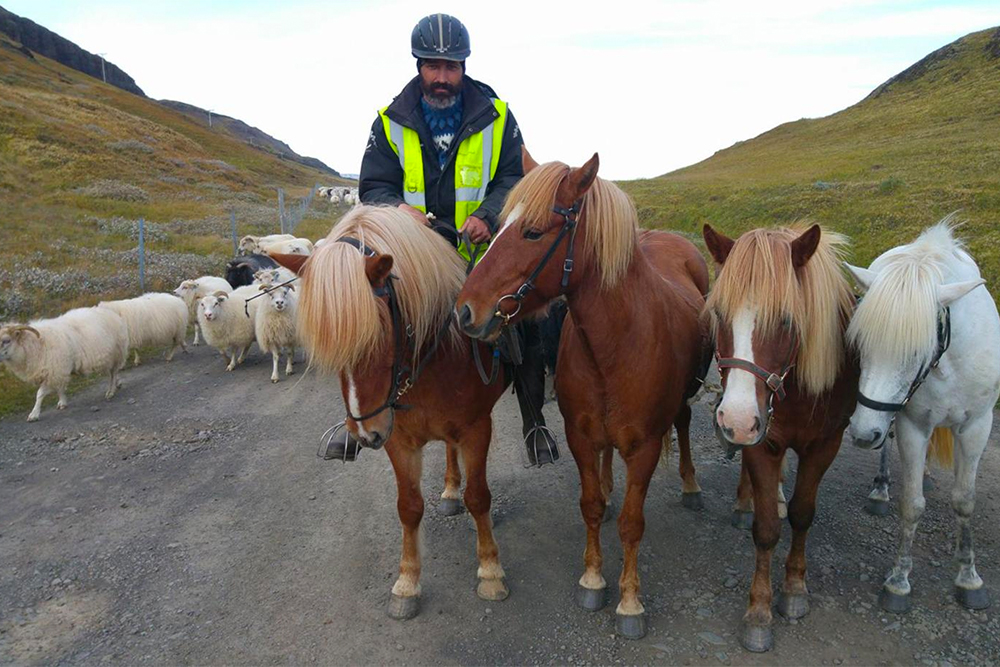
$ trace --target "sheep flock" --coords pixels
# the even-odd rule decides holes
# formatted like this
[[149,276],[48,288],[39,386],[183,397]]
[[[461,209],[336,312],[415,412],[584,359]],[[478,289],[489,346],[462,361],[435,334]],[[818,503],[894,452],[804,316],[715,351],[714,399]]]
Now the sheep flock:
[[104,374],[109,378],[105,399],[112,399],[121,385],[120,375],[132,354],[134,366],[140,363],[139,348],[165,348],[165,361],[170,361],[178,350],[187,351],[186,335],[189,324],[194,326],[192,345],[199,345],[202,338],[227,360],[226,371],[233,371],[246,357],[254,342],[263,353],[272,355],[271,382],[279,382],[279,360],[285,355],[285,376],[292,375],[295,350],[299,346],[296,325],[297,296],[293,274],[270,259],[270,253],[311,255],[314,245],[310,240],[285,234],[266,236],[245,236],[239,243],[240,255],[227,264],[226,277],[204,276],[184,281],[171,293],[147,293],[131,299],[104,301],[93,307],[74,308],[57,317],[34,319],[26,323],[0,323],[0,363],[22,381],[37,388],[35,402],[27,421],[38,421],[44,398],[54,392],[58,397],[57,410],[67,406],[67,389],[72,375]]

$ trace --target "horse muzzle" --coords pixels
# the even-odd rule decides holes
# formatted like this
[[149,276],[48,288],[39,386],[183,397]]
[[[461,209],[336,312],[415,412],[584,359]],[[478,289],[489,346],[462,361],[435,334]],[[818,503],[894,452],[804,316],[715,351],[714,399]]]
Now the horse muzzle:
[[494,340],[499,336],[502,319],[494,314],[482,325],[476,326],[474,313],[469,304],[465,304],[460,309],[456,308],[456,319],[462,332],[471,338],[490,342]]

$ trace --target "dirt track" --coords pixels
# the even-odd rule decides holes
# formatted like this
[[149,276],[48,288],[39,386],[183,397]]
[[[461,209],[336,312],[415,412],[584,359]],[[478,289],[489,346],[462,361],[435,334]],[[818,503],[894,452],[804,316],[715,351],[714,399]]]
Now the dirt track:
[[[614,637],[614,603],[595,615],[575,608],[572,594],[581,572],[584,530],[578,511],[578,475],[566,448],[560,464],[539,471],[521,469],[516,401],[506,394],[494,412],[497,429],[489,470],[500,550],[512,595],[503,603],[486,603],[475,597],[475,548],[468,514],[443,519],[434,512],[443,481],[443,446],[431,445],[424,461],[424,565],[422,615],[409,622],[391,621],[384,611],[398,563],[400,538],[392,473],[385,453],[365,451],[355,464],[326,463],[314,457],[319,435],[343,413],[336,383],[311,375],[269,384],[270,361],[254,353],[248,365],[226,374],[219,356],[202,346],[168,364],[157,360],[125,373],[123,391],[109,403],[97,384],[73,397],[65,413],[47,405],[38,424],[25,424],[23,414],[0,421],[0,662],[28,663],[479,664],[495,663],[848,664],[994,664],[1000,660],[1000,612],[966,612],[953,603],[951,472],[934,470],[935,483],[915,545],[914,612],[895,618],[879,611],[876,594],[896,546],[897,517],[871,518],[861,510],[878,456],[845,446],[825,479],[808,550],[813,611],[798,623],[775,618],[775,650],[762,656],[745,653],[735,639],[754,563],[751,536],[728,525],[739,462],[726,461],[709,428],[707,404],[697,404],[692,429],[698,477],[705,493],[706,509],[698,514],[681,508],[676,458],[658,469],[646,506],[647,528],[639,562],[650,629],[646,638],[633,643]],[[982,464],[974,528],[979,572],[996,594],[1000,588],[1000,464],[995,435]],[[604,524],[605,574],[615,594],[621,554],[614,523]],[[563,429],[554,403],[545,410],[560,437]],[[788,526],[777,557],[787,554]]]

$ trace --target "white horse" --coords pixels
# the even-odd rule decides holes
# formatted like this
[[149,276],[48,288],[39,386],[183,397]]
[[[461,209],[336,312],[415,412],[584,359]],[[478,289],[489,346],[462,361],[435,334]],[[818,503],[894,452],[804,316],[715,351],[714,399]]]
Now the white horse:
[[903,494],[901,509],[902,533],[896,562],[883,587],[879,602],[886,611],[901,612],[909,610],[911,586],[908,579],[913,563],[911,552],[916,528],[925,507],[922,478],[930,440],[951,445],[951,435],[958,442],[953,454],[956,467],[952,503],[957,521],[956,557],[960,568],[955,580],[955,600],[968,609],[982,609],[989,605],[989,594],[975,568],[971,523],[975,500],[975,482],[978,465],[992,428],[993,410],[1000,392],[1000,316],[975,262],[953,236],[950,216],[923,232],[914,243],[891,249],[876,259],[868,269],[847,266],[865,293],[849,325],[848,338],[860,353],[861,369],[858,406],[850,421],[849,433],[855,445],[868,449],[881,447],[895,421],[896,440],[902,464]]

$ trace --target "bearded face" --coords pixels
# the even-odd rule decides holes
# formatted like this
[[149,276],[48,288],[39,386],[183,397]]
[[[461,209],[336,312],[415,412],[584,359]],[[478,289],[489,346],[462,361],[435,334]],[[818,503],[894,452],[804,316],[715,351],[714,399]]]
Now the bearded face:
[[421,87],[423,96],[430,106],[440,109],[444,109],[453,105],[462,87],[464,73],[462,63],[453,61],[441,60],[423,60],[420,67]]

